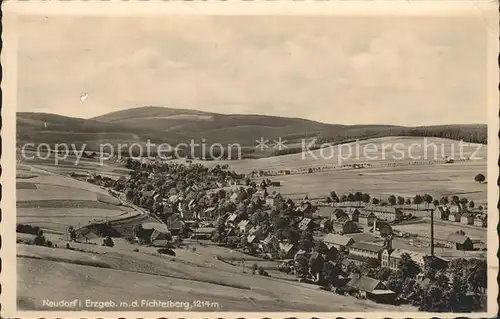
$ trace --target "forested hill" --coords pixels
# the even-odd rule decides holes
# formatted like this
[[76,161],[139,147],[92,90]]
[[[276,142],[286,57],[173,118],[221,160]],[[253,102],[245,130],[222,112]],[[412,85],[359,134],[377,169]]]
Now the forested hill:
[[[316,138],[317,143],[341,143],[354,140],[388,136],[416,136],[439,137],[474,143],[487,144],[487,126],[483,124],[471,125],[448,125],[417,127],[409,127],[385,125],[352,125],[328,124],[302,119],[270,116],[234,114],[230,115],[159,107],[142,107],[107,114],[91,119],[80,119],[45,113],[17,113],[17,143],[24,143],[73,143],[79,145],[85,144],[89,148],[97,147],[101,143],[145,143],[149,140],[154,144],[168,143],[172,144],[204,139],[209,143],[236,143],[253,150],[256,141],[262,137],[271,141],[281,138],[289,144],[300,143],[302,139]],[[270,150],[264,156],[281,155]]]

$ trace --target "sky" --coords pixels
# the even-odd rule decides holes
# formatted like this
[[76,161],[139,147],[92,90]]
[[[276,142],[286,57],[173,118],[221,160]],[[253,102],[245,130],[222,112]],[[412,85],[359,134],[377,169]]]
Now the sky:
[[[303,118],[327,123],[350,124],[388,124],[409,126],[443,124],[487,123],[486,55],[487,35],[481,17],[397,17],[229,16],[173,15],[164,17],[142,16],[91,17],[35,16],[21,18],[18,28],[18,111],[52,113],[75,117],[88,118],[124,109],[148,105],[200,110],[220,113],[259,114]],[[79,101],[82,94],[89,94],[84,102]]]

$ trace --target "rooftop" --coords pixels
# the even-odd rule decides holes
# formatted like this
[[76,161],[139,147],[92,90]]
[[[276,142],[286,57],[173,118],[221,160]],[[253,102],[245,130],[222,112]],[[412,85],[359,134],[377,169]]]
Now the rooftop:
[[383,250],[384,248],[384,246],[377,245],[363,242],[356,242],[350,246],[351,248],[370,251],[373,252],[379,252]]

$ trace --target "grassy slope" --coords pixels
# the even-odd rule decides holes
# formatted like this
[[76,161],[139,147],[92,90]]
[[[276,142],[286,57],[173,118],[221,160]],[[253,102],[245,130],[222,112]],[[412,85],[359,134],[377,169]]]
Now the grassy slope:
[[[140,247],[140,252],[132,252],[132,245],[117,242],[117,246],[111,248],[89,245],[79,245],[85,248],[99,253],[69,251],[65,249],[51,249],[40,247],[18,245],[18,304],[23,309],[40,309],[42,300],[49,297],[53,300],[91,299],[97,301],[113,300],[118,302],[139,299],[183,301],[208,300],[219,303],[222,307],[220,311],[380,311],[386,310],[403,311],[401,307],[380,305],[367,301],[358,300],[352,297],[342,296],[320,290],[314,286],[240,273],[239,267],[231,267],[211,258],[200,261],[200,253],[178,250],[179,256],[174,260],[169,257],[152,256],[147,247]],[[167,311],[170,309],[150,309],[144,308],[140,310],[160,310]]]

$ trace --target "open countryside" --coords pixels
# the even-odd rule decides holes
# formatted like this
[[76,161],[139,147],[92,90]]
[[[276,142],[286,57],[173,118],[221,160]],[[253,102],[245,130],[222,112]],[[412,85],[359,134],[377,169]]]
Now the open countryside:
[[[453,307],[453,300],[444,305],[425,297],[430,278],[440,278],[444,285],[433,289],[447,290],[460,275],[474,294],[469,294],[471,310],[479,310],[484,305],[487,202],[486,183],[475,180],[476,175],[486,172],[486,152],[484,147],[475,155],[484,158],[480,160],[458,158],[452,161],[441,158],[417,162],[405,159],[373,161],[348,160],[339,166],[334,160],[302,160],[301,153],[242,161],[215,161],[143,159],[139,160],[111,158],[98,165],[100,155],[88,153],[83,166],[55,165],[50,158],[45,161],[20,159],[18,166],[17,200],[18,266],[21,274],[18,289],[18,306],[25,309],[45,309],[42,304],[45,288],[35,282],[52,282],[54,272],[65,272],[65,280],[53,282],[62,297],[83,298],[86,290],[95,290],[104,282],[113,283],[111,292],[95,298],[131,301],[136,298],[125,292],[132,282],[155,286],[144,299],[168,291],[187,300],[213,300],[202,311],[256,311],[264,308],[270,311],[357,311],[361,310],[410,311],[419,310],[442,311],[441,307]],[[362,143],[414,142],[420,139],[413,137],[389,137],[367,140]],[[456,222],[441,214],[441,210],[459,212]],[[458,141],[435,139],[447,149]],[[479,273],[469,274],[469,265],[479,265]],[[434,225],[434,237],[430,233],[431,215]],[[142,310],[160,310],[146,307]]]

